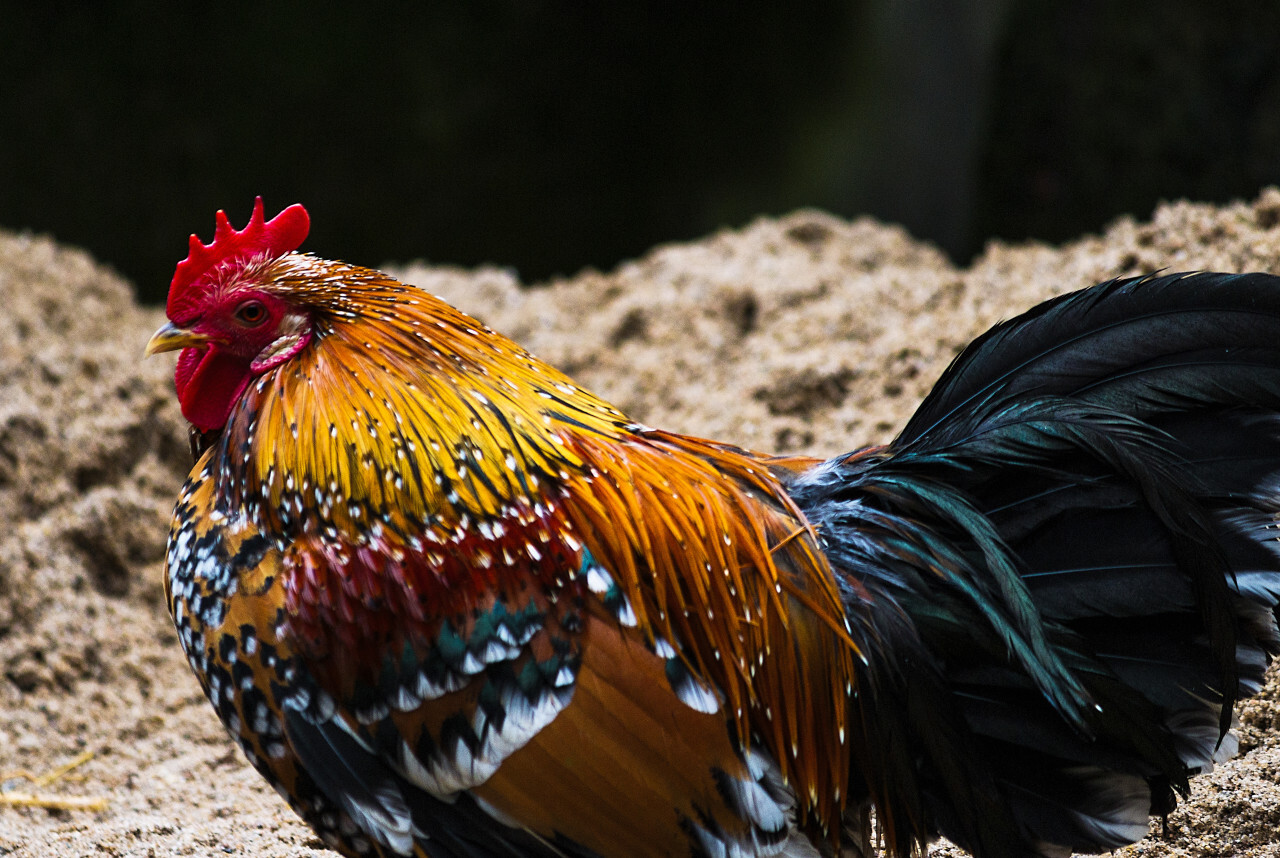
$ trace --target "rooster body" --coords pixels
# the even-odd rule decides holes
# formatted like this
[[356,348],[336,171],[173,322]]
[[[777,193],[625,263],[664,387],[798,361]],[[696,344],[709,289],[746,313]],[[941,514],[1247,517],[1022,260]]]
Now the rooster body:
[[175,380],[199,458],[176,506],[167,559],[166,589],[183,648],[219,716],[256,767],[328,844],[348,855],[513,856],[824,856],[870,849],[869,808],[890,851],[905,856],[942,834],[983,857],[1106,851],[1146,835],[1148,814],[1167,812],[1191,775],[1229,754],[1233,702],[1257,689],[1277,638],[1276,472],[1280,470],[1280,281],[1263,275],[1203,275],[1114,282],[1046,304],[981,338],[956,361],[895,443],[826,461],[776,458],[641,426],[481,323],[381,273],[296,253],[308,225],[298,205],[265,223],[260,201],[246,230],[234,231],[221,213],[213,245],[193,244],[170,289],[169,318],[147,352],[182,349]]

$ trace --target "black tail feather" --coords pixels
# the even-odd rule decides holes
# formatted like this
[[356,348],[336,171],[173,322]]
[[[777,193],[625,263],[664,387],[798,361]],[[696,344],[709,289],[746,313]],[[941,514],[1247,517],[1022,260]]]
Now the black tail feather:
[[[1052,301],[986,334],[960,355],[889,450],[830,461],[795,479],[790,490],[816,526],[848,595],[849,614],[870,658],[861,681],[872,692],[854,704],[868,748],[855,753],[864,791],[883,809],[923,794],[923,805],[908,816],[925,822],[894,842],[904,850],[939,831],[983,857],[1106,851],[1143,836],[1148,812],[1165,812],[1193,774],[1224,756],[1235,701],[1259,689],[1267,661],[1280,645],[1275,618],[1280,586],[1280,280],[1267,275],[1202,274],[1116,281]],[[895,744],[913,747],[914,757],[894,750]]]

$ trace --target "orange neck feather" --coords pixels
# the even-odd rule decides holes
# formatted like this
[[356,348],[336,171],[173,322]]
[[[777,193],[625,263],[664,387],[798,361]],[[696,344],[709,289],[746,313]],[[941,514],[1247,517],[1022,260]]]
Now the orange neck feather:
[[[433,297],[367,269],[296,256],[285,258],[274,275],[281,297],[307,305],[316,315],[316,338],[295,358],[251,384],[228,426],[229,449],[251,451],[246,462],[230,461],[236,474],[225,489],[249,506],[260,500],[261,519],[283,533],[331,526],[341,533],[362,533],[376,520],[410,529],[469,518],[498,518],[514,504],[534,505],[545,497],[551,485],[581,473],[584,466],[561,442],[568,429],[616,438],[625,434],[626,417],[507,339]],[[293,495],[303,494],[302,508],[322,507],[321,521],[297,520]]]

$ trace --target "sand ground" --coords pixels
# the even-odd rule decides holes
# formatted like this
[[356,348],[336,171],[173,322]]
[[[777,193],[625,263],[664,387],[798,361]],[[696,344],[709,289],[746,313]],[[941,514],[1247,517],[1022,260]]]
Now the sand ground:
[[[104,799],[105,810],[60,810],[0,805],[0,856],[317,856],[329,854],[245,764],[220,727],[183,660],[162,601],[161,570],[169,511],[190,463],[185,430],[171,393],[172,358],[141,359],[142,346],[163,315],[133,302],[129,285],[82,253],[44,237],[0,232],[0,504],[0,792]],[[814,211],[767,219],[690,244],[661,247],[609,274],[588,272],[532,290],[501,269],[459,270],[415,264],[396,271],[524,343],[645,423],[770,450],[833,453],[890,439],[956,351],[988,326],[1044,298],[1109,278],[1158,270],[1280,270],[1280,190],[1271,189],[1253,202],[1217,207],[1180,203],[1162,206],[1149,221],[1119,220],[1102,234],[1060,247],[992,244],[969,268],[955,268],[939,252],[896,229],[864,219],[850,223]],[[1272,681],[1262,696],[1242,706],[1242,756],[1195,782],[1194,796],[1159,831],[1124,853],[1148,856],[1280,856],[1280,681]],[[38,785],[18,772],[48,773],[86,751],[93,756],[66,777]]]

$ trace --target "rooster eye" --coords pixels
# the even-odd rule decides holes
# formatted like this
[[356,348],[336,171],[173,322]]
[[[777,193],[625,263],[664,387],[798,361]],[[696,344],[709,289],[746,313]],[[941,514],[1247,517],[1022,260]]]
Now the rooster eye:
[[238,321],[249,326],[255,326],[261,324],[267,318],[267,311],[264,305],[260,302],[255,300],[250,300],[240,305],[235,312],[235,316]]

